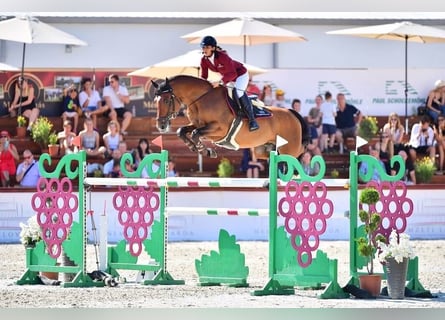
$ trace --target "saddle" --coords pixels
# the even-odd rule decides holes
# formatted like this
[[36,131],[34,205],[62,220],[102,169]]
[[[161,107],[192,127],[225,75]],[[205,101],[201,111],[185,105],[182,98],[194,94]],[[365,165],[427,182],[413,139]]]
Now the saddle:
[[[228,106],[232,112],[234,116],[238,116],[242,119],[247,119],[247,117],[240,107],[236,92],[236,88],[233,88],[231,92],[227,91],[226,97]],[[270,117],[272,116],[272,113],[266,109],[264,103],[255,96],[249,96],[249,100],[250,100],[252,105],[255,118]]]

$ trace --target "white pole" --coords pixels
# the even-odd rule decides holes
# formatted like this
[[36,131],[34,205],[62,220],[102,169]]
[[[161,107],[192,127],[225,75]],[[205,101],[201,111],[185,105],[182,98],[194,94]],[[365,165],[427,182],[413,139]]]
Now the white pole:
[[107,217],[105,208],[106,204],[106,200],[104,203],[104,211],[102,215],[100,217],[100,232],[99,253],[99,266],[100,270],[105,271],[107,268],[107,247],[108,242],[107,235],[108,228],[107,223]]

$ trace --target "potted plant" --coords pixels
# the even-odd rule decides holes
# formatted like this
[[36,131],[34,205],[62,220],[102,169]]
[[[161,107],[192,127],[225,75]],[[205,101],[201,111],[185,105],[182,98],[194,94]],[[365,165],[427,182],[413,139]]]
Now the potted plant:
[[230,160],[226,158],[222,158],[219,164],[218,165],[217,171],[218,177],[228,177],[232,176],[235,170],[233,165],[230,161]]
[[368,141],[375,137],[379,129],[378,127],[378,123],[376,117],[366,116],[360,121],[358,128],[358,135]]
[[58,155],[59,151],[58,137],[56,132],[51,132],[48,138],[48,153],[53,157]]
[[[379,243],[386,242],[386,238],[383,235],[375,233],[380,225],[381,219],[380,215],[375,210],[375,205],[380,199],[380,194],[375,188],[369,187],[362,190],[359,201],[360,205],[359,216],[360,221],[364,223],[365,236],[360,237],[356,239],[358,254],[366,258],[367,262],[366,266],[368,274],[359,276],[360,287],[370,293],[371,295],[376,296],[380,293],[381,280],[381,276],[377,274],[374,274],[374,261],[375,255],[379,247]],[[367,210],[363,209],[367,206]]]
[[414,258],[415,256],[414,249],[410,242],[410,236],[405,233],[398,233],[394,228],[389,237],[389,243],[381,242],[379,244],[379,260],[385,267],[387,278],[387,287],[389,296],[394,299],[404,299],[406,277],[409,259]]
[[20,115],[17,118],[17,126],[16,130],[17,134],[17,137],[22,138],[26,136],[26,119],[24,116]]
[[38,117],[37,120],[33,124],[31,130],[31,134],[34,141],[39,144],[42,150],[47,149],[49,144],[49,136],[50,136],[53,125],[50,120],[46,117]]
[[414,164],[416,178],[416,182],[419,183],[426,183],[430,182],[436,170],[436,167],[434,161],[429,157],[424,157],[416,160]]

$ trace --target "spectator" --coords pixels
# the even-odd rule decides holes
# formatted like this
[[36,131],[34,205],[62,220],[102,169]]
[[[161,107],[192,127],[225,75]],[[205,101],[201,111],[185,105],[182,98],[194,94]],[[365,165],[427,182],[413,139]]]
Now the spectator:
[[264,166],[256,157],[254,150],[254,148],[247,148],[243,150],[243,156],[241,164],[241,171],[246,173],[246,177],[249,178],[259,178],[259,173],[260,171],[264,171],[265,167]]
[[350,104],[346,103],[345,97],[343,93],[339,93],[337,96],[337,110],[335,118],[336,128],[337,126],[336,135],[336,139],[339,144],[339,151],[342,155],[344,151],[344,140],[349,137],[356,139],[355,138],[357,134],[357,124],[361,122],[362,116],[361,112],[354,106]]
[[[405,164],[405,171],[403,176],[401,180],[405,182],[405,184],[413,185],[416,184],[416,180],[415,169],[413,163],[409,157],[408,156],[405,150],[400,150],[398,153],[402,158]],[[396,175],[400,169],[400,167],[398,163],[398,161],[391,170],[391,175]]]
[[409,153],[412,161],[415,163],[418,154],[425,155],[429,156],[433,162],[435,161],[435,157],[434,132],[430,125],[431,123],[430,117],[427,115],[423,115],[420,120],[420,122],[413,125],[411,132],[409,144]]
[[37,187],[38,182],[41,176],[39,170],[39,166],[38,162],[34,158],[32,152],[27,148],[23,153],[23,162],[18,165],[16,173],[16,180],[20,185],[22,187],[27,187],[29,188],[33,187]]
[[10,137],[8,131],[4,130],[0,132],[0,163],[1,185],[4,187],[10,186],[10,178],[15,175],[16,171],[16,162],[20,159],[16,148],[10,141]]
[[[380,158],[380,143],[376,143],[374,146],[370,145],[369,148],[369,154],[375,158],[376,158],[379,164],[383,169],[385,171],[386,171],[386,167],[382,160]],[[360,164],[359,173],[362,175],[366,175],[371,168],[373,168],[373,166],[369,167],[367,162],[366,162],[361,161]],[[374,168],[371,179],[373,181],[380,182],[381,180],[380,173],[376,170],[378,169]],[[360,174],[358,179],[362,182],[364,182],[365,181],[361,181]]]
[[437,121],[437,125],[435,128],[435,140],[436,138],[439,154],[439,170],[435,173],[438,175],[442,175],[443,173],[444,160],[445,152],[445,115],[439,115]]
[[249,96],[253,95],[257,97],[257,98],[260,97],[261,93],[261,91],[258,86],[254,83],[251,77],[249,79],[248,87],[247,85],[246,91]]
[[29,119],[27,130],[29,134],[33,124],[36,120],[39,115],[39,110],[35,103],[35,94],[33,85],[29,85],[27,78],[19,77],[15,85],[15,89],[14,98],[9,110],[10,113],[15,113],[15,109],[21,108],[21,114]]
[[311,176],[315,176],[319,173],[320,169],[318,162],[317,163],[316,162],[314,167],[311,167],[312,154],[308,151],[305,151],[302,156],[300,162],[303,168],[303,170],[307,175]]
[[179,174],[176,169],[176,165],[173,159],[169,159],[168,161],[167,176],[168,177],[178,177],[179,175]]
[[301,113],[301,100],[299,99],[293,99],[291,106],[292,109],[299,113]]
[[315,106],[311,108],[307,117],[307,121],[310,126],[315,128],[317,132],[317,137],[321,137],[322,135],[322,122],[321,105],[323,102],[323,98],[320,94],[315,97]]
[[80,150],[85,150],[88,157],[94,157],[103,156],[106,150],[104,146],[100,146],[99,141],[100,143],[100,137],[98,132],[94,130],[93,125],[93,121],[90,117],[89,119],[85,119],[84,124],[85,129],[79,133],[81,146],[80,145]]
[[404,137],[405,130],[403,125],[401,124],[399,116],[395,112],[391,112],[388,118],[388,122],[384,126],[382,130],[383,131],[382,142],[382,152],[388,153],[388,158],[391,159],[394,154],[399,154],[399,150],[403,150],[406,148],[402,142]]
[[273,97],[271,84],[267,84],[263,86],[263,88],[262,92],[260,96],[260,100],[267,106],[272,106],[275,104],[275,100]]
[[73,140],[76,136],[76,135],[72,130],[71,122],[69,120],[65,120],[63,124],[63,131],[58,132],[57,136],[61,150],[61,154],[67,154],[72,153],[77,151],[77,147],[73,145]]
[[434,89],[430,91],[426,100],[427,113],[431,118],[432,122],[436,122],[440,113],[445,114],[445,81],[436,80]]
[[131,112],[125,108],[125,104],[129,103],[129,94],[127,88],[119,84],[119,76],[115,74],[111,74],[108,78],[110,84],[103,89],[103,96],[105,100],[107,105],[110,109],[109,115],[110,119],[118,123],[118,118],[123,118],[122,123],[120,127],[120,133],[124,136],[128,134],[126,131],[131,122],[132,116]]
[[333,152],[334,145],[336,133],[336,125],[335,118],[337,114],[336,112],[337,108],[332,100],[332,95],[328,90],[325,94],[325,101],[321,104],[322,122],[322,137],[320,142],[320,146],[321,152],[327,151],[329,153]]
[[276,89],[275,94],[275,106],[285,108],[289,108],[285,100],[285,92],[281,89]]
[[93,86],[91,78],[83,78],[81,82],[82,90],[79,95],[79,103],[83,111],[86,118],[92,118],[93,122],[93,127],[97,129],[97,116],[104,113],[110,109],[109,105],[102,105],[102,101],[99,92],[93,89]]
[[149,147],[149,143],[147,139],[145,138],[140,138],[138,143],[137,147],[134,152],[134,165],[136,169],[137,167],[143,158],[147,155],[151,153],[151,151]]
[[103,135],[103,139],[104,145],[106,149],[106,156],[111,156],[112,151],[118,148],[119,144],[123,139],[122,135],[119,132],[118,128],[118,124],[114,121],[113,120],[108,123],[107,129],[107,133]]
[[64,89],[63,108],[62,118],[64,123],[70,118],[74,119],[74,131],[77,132],[78,128],[78,122],[79,118],[78,109],[80,110],[80,106],[78,98],[78,93],[77,89],[71,87],[69,88]]
[[[105,177],[112,177],[113,174],[112,174],[116,166],[115,163],[118,162],[120,163],[121,155],[122,157],[122,152],[117,148],[118,149],[114,149],[111,153],[111,160],[108,161],[104,164],[103,169],[103,173]],[[120,171],[120,167],[119,165],[119,169]]]

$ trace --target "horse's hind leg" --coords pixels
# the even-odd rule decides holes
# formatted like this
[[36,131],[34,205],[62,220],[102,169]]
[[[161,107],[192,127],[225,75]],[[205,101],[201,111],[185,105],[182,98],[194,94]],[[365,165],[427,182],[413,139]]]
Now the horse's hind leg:
[[211,158],[216,158],[217,154],[215,150],[211,148],[206,148],[206,147],[199,138],[202,136],[201,131],[206,129],[206,127],[201,127],[203,128],[198,128],[192,131],[191,135],[191,139],[196,147],[198,152],[201,154]]
[[188,136],[192,131],[196,129],[196,127],[192,125],[188,125],[190,126],[185,126],[178,129],[177,131],[177,135],[189,148],[192,152],[198,152],[198,150],[197,146]]

